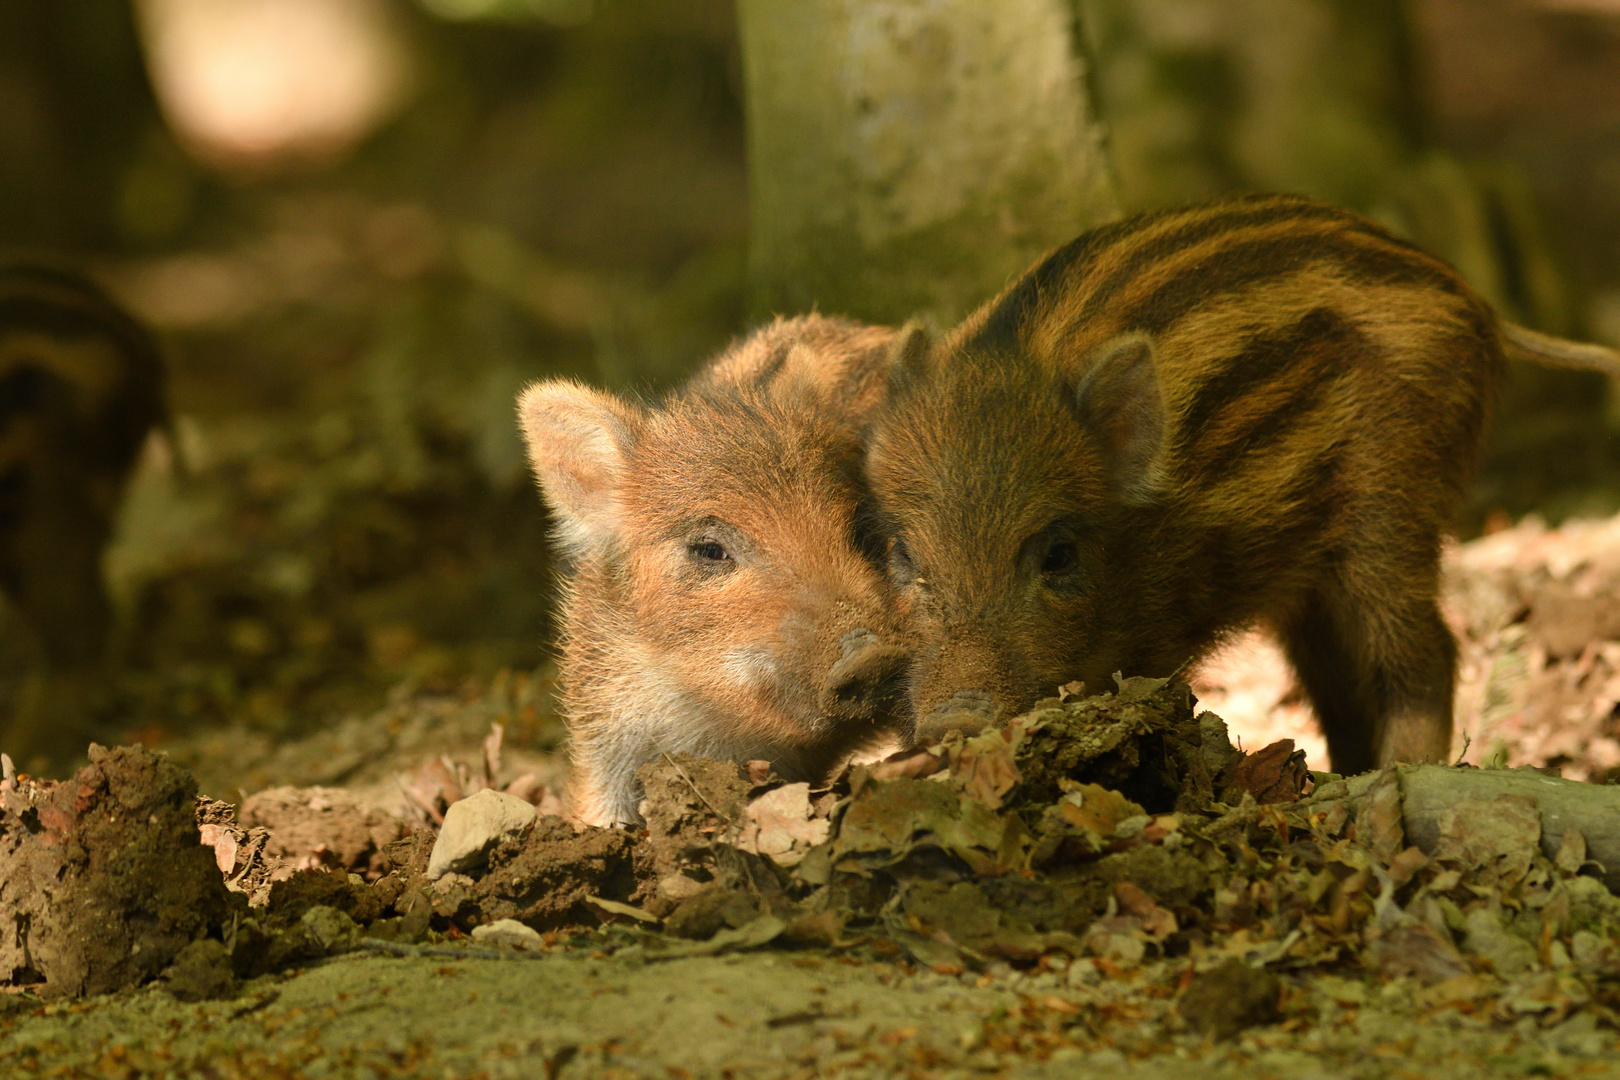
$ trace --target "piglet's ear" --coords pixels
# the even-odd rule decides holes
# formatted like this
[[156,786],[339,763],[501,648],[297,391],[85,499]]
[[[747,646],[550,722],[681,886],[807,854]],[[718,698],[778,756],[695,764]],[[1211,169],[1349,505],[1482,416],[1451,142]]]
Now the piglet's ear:
[[612,395],[570,381],[554,380],[531,385],[521,394],[518,404],[519,420],[533,471],[558,521],[558,537],[566,549],[577,557],[599,552],[620,530],[620,491],[627,453],[634,442],[641,418],[641,409]]
[[1133,335],[1113,340],[1100,349],[1077,390],[1077,403],[1083,426],[1098,440],[1107,462],[1111,482],[1120,498],[1137,506],[1152,500],[1160,488],[1157,463],[1164,433],[1164,408],[1151,346],[1145,337]]
[[914,320],[906,323],[899,331],[890,349],[888,385],[891,391],[912,384],[922,382],[929,373],[932,358],[933,344],[931,336],[921,324]]

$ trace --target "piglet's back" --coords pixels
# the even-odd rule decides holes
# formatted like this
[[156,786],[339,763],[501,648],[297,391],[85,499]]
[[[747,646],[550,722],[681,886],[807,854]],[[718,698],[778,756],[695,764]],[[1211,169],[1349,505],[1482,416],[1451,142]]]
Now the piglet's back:
[[843,318],[812,315],[777,319],[732,346],[689,381],[687,390],[719,392],[748,387],[784,401],[811,398],[807,405],[818,408],[834,421],[864,426],[881,406],[885,392],[889,362],[899,333],[893,328],[866,324]]

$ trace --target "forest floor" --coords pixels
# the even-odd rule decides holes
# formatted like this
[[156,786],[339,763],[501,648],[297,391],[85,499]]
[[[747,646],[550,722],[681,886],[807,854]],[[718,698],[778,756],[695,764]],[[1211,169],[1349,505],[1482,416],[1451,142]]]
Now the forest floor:
[[[580,949],[529,960],[457,959],[448,954],[404,959],[357,951],[303,970],[250,982],[231,1000],[184,1003],[156,986],[38,1010],[29,1018],[0,1025],[0,1060],[11,1061],[15,1076],[68,1077],[568,1077],[1028,1077],[1086,1076],[1176,1080],[1186,1077],[1404,1078],[1620,1075],[1620,1037],[1583,1014],[1547,1030],[1533,1020],[1513,1026],[1425,1000],[1414,986],[1318,977],[1289,1000],[1297,1018],[1220,1044],[1192,1033],[1166,1035],[1162,1021],[1184,964],[1144,969],[1092,987],[1071,984],[1062,973],[954,976],[885,960],[824,953],[753,953],[649,963]],[[1083,1011],[1097,1027],[1071,1023]]]
[[[1605,782],[1620,775],[1620,609],[1620,518],[1571,522],[1552,530],[1535,516],[1445,552],[1442,610],[1460,645],[1453,760],[1482,765],[1552,767],[1569,778]],[[1279,738],[1293,738],[1314,766],[1326,760],[1326,747],[1281,653],[1270,637],[1257,631],[1238,640],[1204,666],[1192,682],[1202,706],[1219,713],[1242,742],[1260,747]]]

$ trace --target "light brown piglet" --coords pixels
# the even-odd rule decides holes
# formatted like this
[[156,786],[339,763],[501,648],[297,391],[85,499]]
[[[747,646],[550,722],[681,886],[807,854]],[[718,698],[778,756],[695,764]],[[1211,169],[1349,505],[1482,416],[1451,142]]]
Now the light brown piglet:
[[651,408],[567,380],[538,383],[522,394],[518,409],[533,468],[556,519],[556,538],[570,569],[562,589],[561,673],[571,736],[571,803],[576,819],[600,825],[638,821],[638,767],[671,750],[739,761],[767,759],[785,776],[818,781],[857,748],[884,739],[903,719],[898,683],[905,659],[877,549],[867,536],[859,474],[861,427],[880,399],[894,331],[814,316],[776,322],[737,344],[660,405]]

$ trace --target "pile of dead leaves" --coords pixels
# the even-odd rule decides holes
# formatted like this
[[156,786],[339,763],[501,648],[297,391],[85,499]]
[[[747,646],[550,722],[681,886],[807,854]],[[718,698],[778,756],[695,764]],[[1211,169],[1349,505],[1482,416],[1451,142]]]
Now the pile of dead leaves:
[[[398,863],[374,888],[385,915],[373,934],[470,934],[496,919],[512,919],[551,936],[581,920],[618,923],[618,946],[651,960],[766,946],[902,951],[915,963],[946,972],[1012,967],[1073,970],[1083,980],[1140,968],[1179,967],[1179,1009],[1187,1024],[1220,1036],[1278,1018],[1291,981],[1322,974],[1357,980],[1411,979],[1425,1007],[1452,1007],[1510,1022],[1528,1016],[1552,1024],[1583,1008],[1610,1022],[1620,1001],[1620,903],[1596,875],[1580,829],[1563,819],[1550,837],[1533,798],[1486,790],[1420,822],[1424,846],[1409,842],[1404,772],[1350,779],[1308,773],[1303,756],[1285,741],[1248,755],[1232,749],[1218,716],[1196,716],[1185,684],[1127,678],[1115,693],[1073,700],[1049,699],[1003,728],[847,770],[829,790],[781,781],[760,761],[744,767],[672,754],[643,769],[643,830],[575,830],[549,818],[493,842],[481,866],[429,880],[427,833],[390,848]],[[1427,766],[1442,779],[1492,774]]]
[[[587,901],[599,912],[645,930],[636,946],[649,959],[774,944],[902,949],[917,963],[944,971],[1081,964],[1103,973],[1172,962],[1184,967],[1181,1013],[1195,1026],[1219,1034],[1276,1018],[1283,980],[1327,973],[1346,979],[1415,979],[1423,1003],[1514,1021],[1529,1015],[1551,1024],[1584,1007],[1610,1023],[1620,999],[1620,902],[1597,876],[1579,827],[1564,821],[1548,836],[1535,800],[1519,793],[1464,799],[1423,825],[1425,846],[1407,842],[1401,771],[1349,780],[1307,772],[1303,756],[1285,741],[1248,756],[1232,749],[1217,716],[1196,716],[1184,684],[1131,678],[1117,692],[1073,701],[1049,700],[1001,729],[847,771],[829,791],[779,781],[762,762],[745,768],[674,755],[643,769],[645,829],[632,844],[633,888]],[[1467,779],[1487,773],[1422,767]]]

